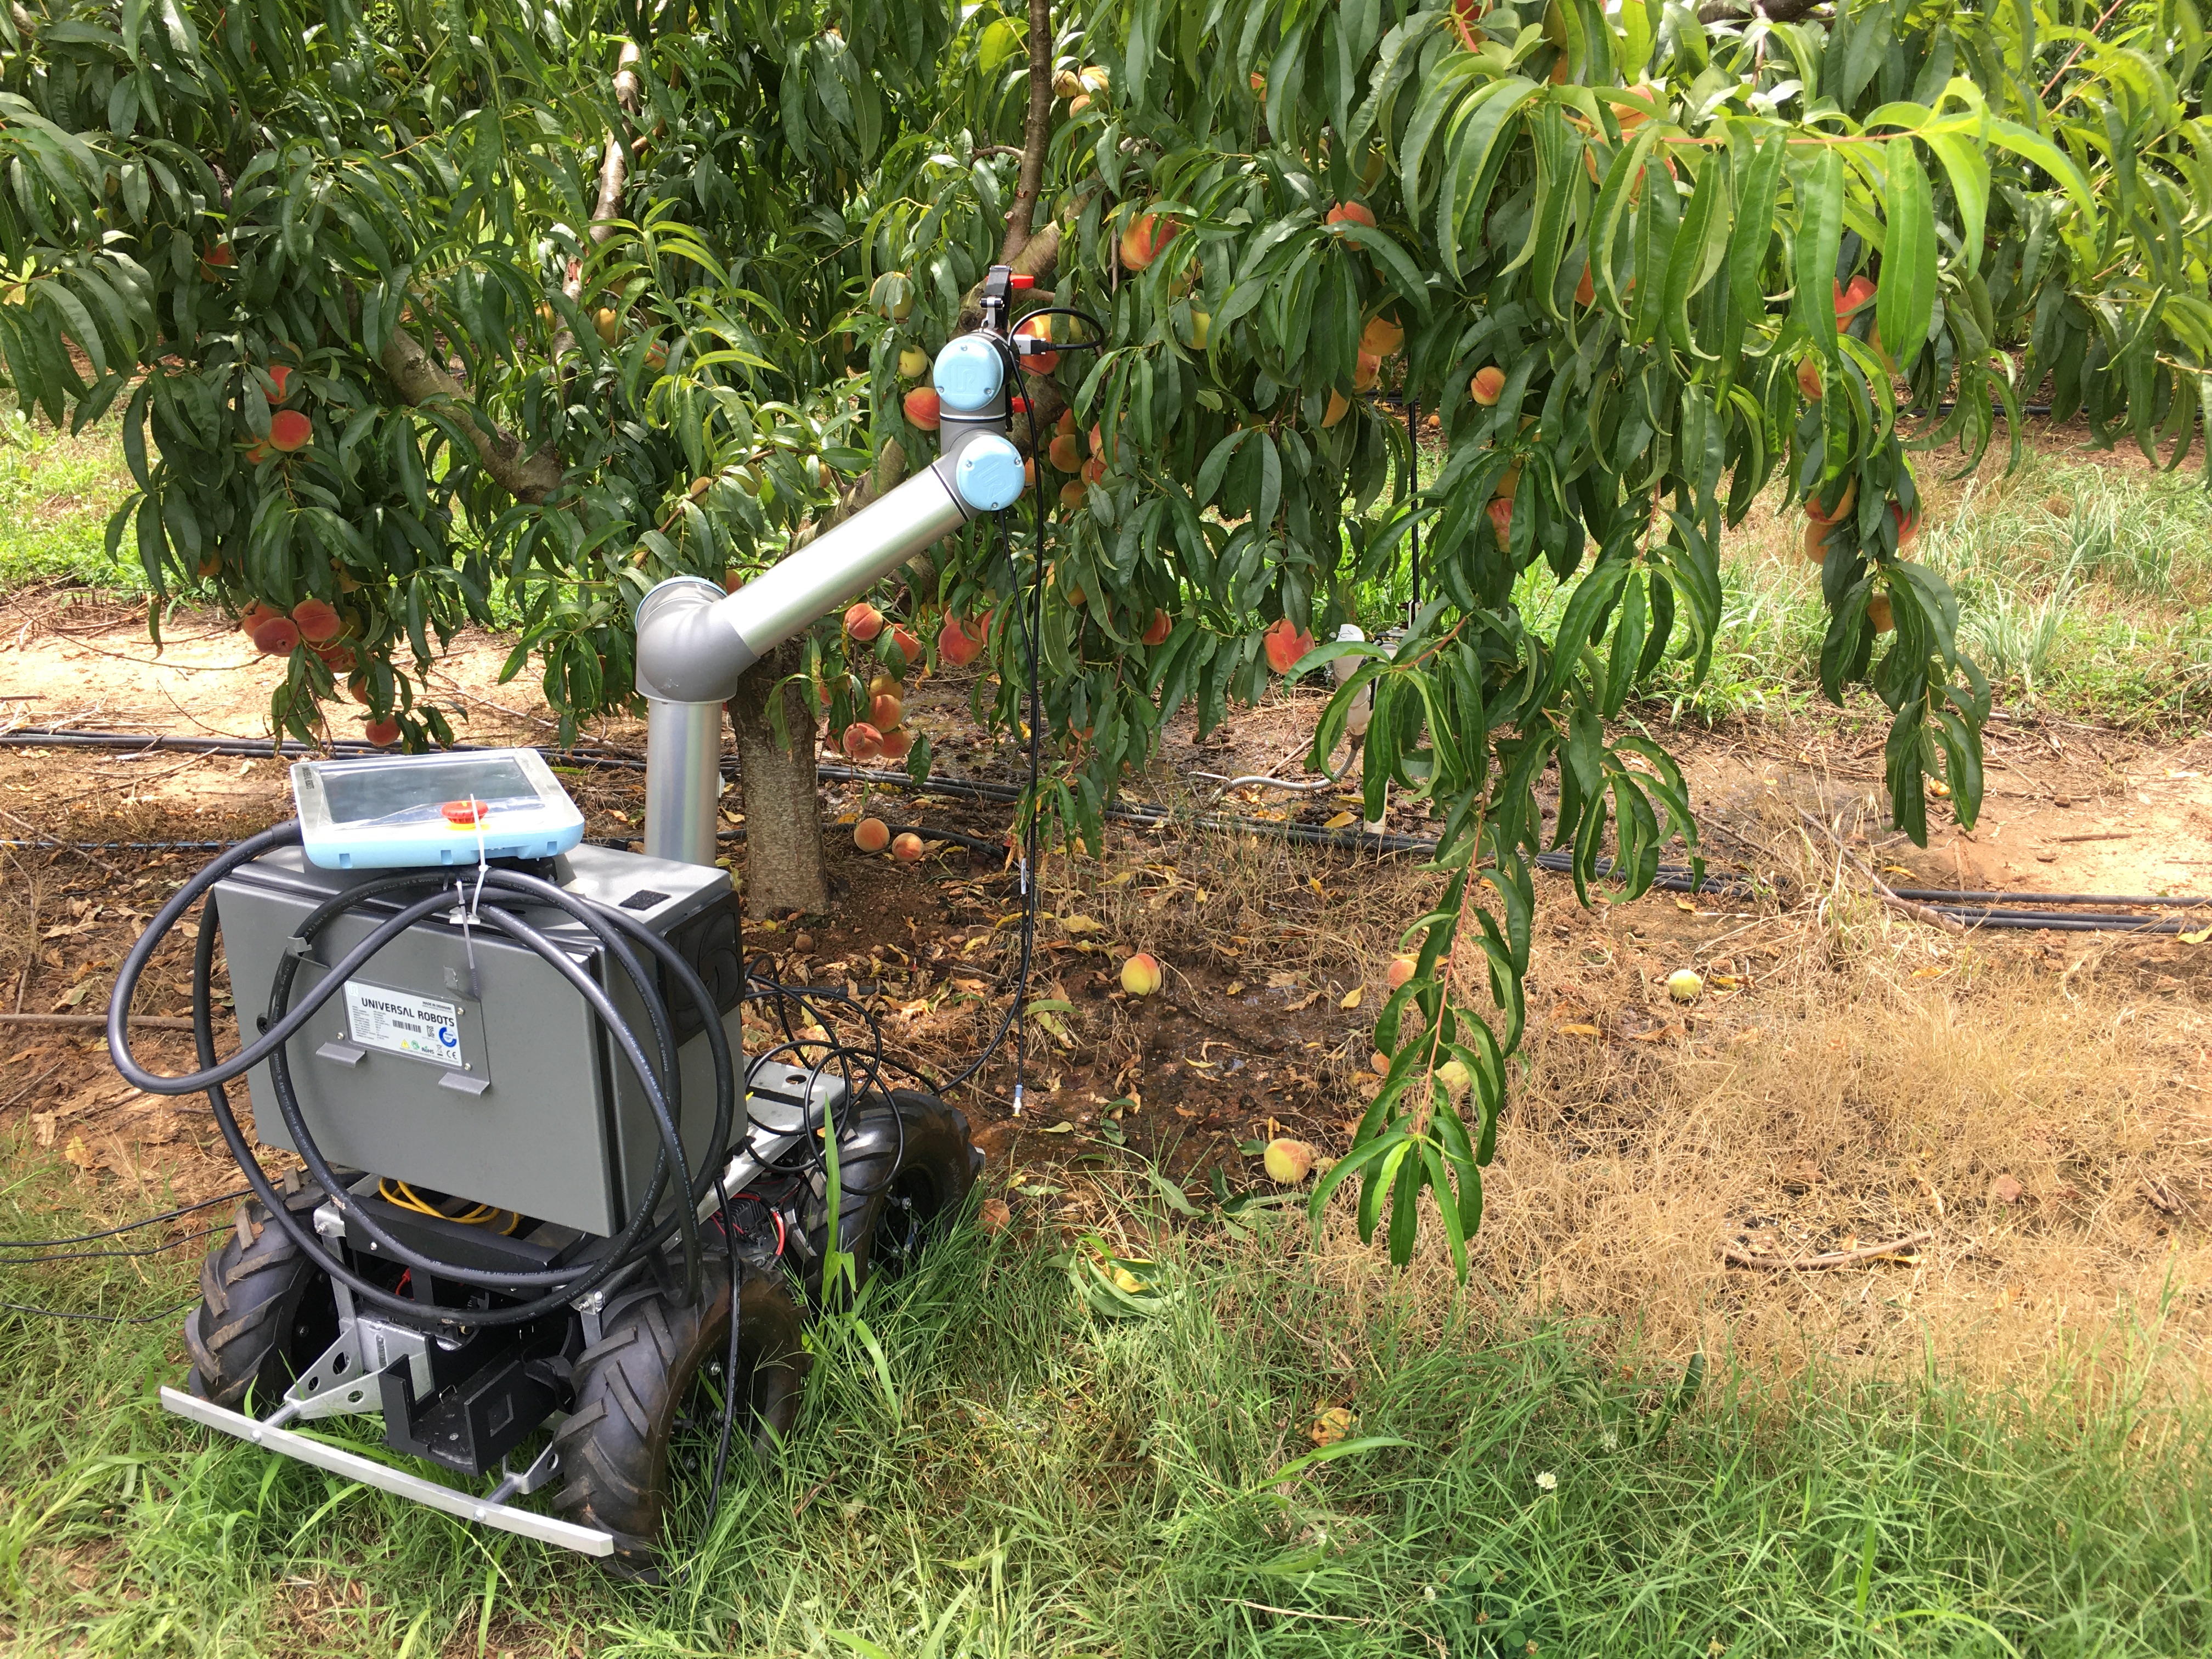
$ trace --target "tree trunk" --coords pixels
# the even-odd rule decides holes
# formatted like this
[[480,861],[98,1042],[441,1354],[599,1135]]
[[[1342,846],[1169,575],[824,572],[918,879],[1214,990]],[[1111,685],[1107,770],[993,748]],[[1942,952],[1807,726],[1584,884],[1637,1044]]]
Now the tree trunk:
[[[727,706],[738,749],[739,784],[745,821],[745,909],[756,920],[793,911],[818,915],[829,908],[817,787],[817,712],[801,682],[787,679],[803,666],[801,647],[787,641],[744,674]],[[781,696],[789,747],[777,740],[771,711],[773,696]]]

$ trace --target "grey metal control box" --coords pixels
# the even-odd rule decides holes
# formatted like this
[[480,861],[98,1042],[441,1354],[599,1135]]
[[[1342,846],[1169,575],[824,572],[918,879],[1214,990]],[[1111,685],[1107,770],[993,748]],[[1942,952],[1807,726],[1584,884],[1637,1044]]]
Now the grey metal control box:
[[[638,1079],[584,999],[548,963],[484,925],[463,932],[456,911],[420,921],[381,950],[286,1046],[301,1115],[326,1159],[605,1237],[621,1231],[646,1193],[660,1142]],[[729,1134],[742,1139],[744,1062],[738,1012],[743,980],[736,900],[725,871],[585,845],[553,861],[551,879],[579,896],[623,909],[669,940],[702,976],[721,1013],[739,1089]],[[291,847],[240,866],[215,890],[238,1018],[248,1039],[265,1026],[273,975],[307,916],[327,900],[392,872],[319,870]],[[695,1175],[708,1154],[714,1102],[713,1065],[694,1003],[663,975],[662,991],[679,1039],[683,1143]],[[629,978],[589,931],[550,906],[521,913],[532,927],[567,946],[653,1052],[651,1028]],[[370,900],[331,921],[295,977],[295,1006],[336,963],[415,895]],[[266,1144],[293,1149],[264,1064],[249,1073],[256,1131]]]

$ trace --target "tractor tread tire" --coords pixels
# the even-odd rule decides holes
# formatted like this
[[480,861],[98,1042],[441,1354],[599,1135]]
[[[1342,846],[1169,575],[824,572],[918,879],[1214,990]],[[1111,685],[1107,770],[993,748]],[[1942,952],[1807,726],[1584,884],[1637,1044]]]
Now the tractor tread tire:
[[[900,1090],[866,1099],[840,1151],[839,1249],[854,1257],[855,1285],[865,1285],[878,1266],[876,1247],[895,1183],[918,1175],[927,1177],[919,1221],[931,1229],[947,1224],[963,1209],[983,1158],[973,1146],[965,1112],[931,1094]],[[818,1197],[811,1203],[805,1220],[811,1237],[827,1239],[827,1206]],[[819,1242],[806,1279],[810,1302],[821,1305]]]
[[[234,1224],[203,1261],[200,1277],[202,1299],[185,1316],[183,1333],[192,1363],[186,1385],[193,1395],[235,1409],[252,1389],[267,1407],[289,1386],[295,1367],[312,1362],[337,1334],[334,1301],[325,1317],[321,1304],[329,1298],[328,1282],[258,1198],[242,1206],[249,1243]],[[307,1220],[326,1196],[319,1187],[308,1181],[295,1193],[283,1194],[288,1212]]]
[[[726,1271],[708,1264],[708,1279],[700,1300],[689,1308],[674,1306],[657,1288],[633,1289],[612,1299],[602,1314],[601,1339],[581,1353],[572,1373],[576,1409],[556,1428],[554,1439],[564,1480],[553,1507],[573,1520],[613,1534],[616,1553],[604,1563],[617,1576],[658,1583],[664,1518],[671,1494],[669,1448],[683,1401],[701,1369],[726,1355],[730,1297]],[[801,1348],[799,1311],[778,1276],[747,1273],[740,1285],[740,1362],[752,1379],[750,1408],[761,1426],[752,1437],[757,1455],[766,1460],[793,1425],[808,1359]]]

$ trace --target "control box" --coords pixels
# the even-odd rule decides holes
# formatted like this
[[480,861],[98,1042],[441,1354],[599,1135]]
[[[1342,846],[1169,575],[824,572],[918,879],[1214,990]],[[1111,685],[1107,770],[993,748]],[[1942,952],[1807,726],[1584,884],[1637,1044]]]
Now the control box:
[[[457,907],[415,923],[360,970],[286,1046],[292,1082],[310,1133],[328,1160],[600,1236],[619,1232],[645,1194],[661,1144],[651,1110],[627,1060],[578,992],[546,962],[481,921],[465,932]],[[724,1024],[739,1091],[729,1131],[733,1143],[744,1134],[738,912],[726,872],[580,844],[536,870],[580,897],[625,910],[671,942],[708,987]],[[273,977],[305,918],[320,905],[383,872],[324,869],[289,847],[239,867],[215,889],[237,1015],[246,1038],[266,1028]],[[641,949],[647,969],[658,974],[679,1045],[683,1141],[695,1176],[708,1155],[714,1104],[713,1065],[696,1005]],[[601,985],[653,1055],[652,1027],[627,973],[565,912],[549,907],[521,912],[531,927],[569,947],[572,958]],[[371,899],[329,923],[293,981],[295,1006],[334,963],[417,894]],[[264,1064],[248,1073],[256,1130],[264,1143],[293,1150]]]

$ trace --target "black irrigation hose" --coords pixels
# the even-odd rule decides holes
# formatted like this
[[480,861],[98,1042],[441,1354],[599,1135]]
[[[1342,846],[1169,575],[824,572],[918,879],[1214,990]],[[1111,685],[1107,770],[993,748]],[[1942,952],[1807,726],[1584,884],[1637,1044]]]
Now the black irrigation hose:
[[[2185,931],[2178,921],[2100,914],[2087,917],[2004,908],[2014,903],[2071,907],[2141,906],[2178,908],[2212,905],[2212,896],[2115,896],[1899,888],[1892,890],[1899,897],[1925,904],[1969,925],[1995,928],[2174,933]],[[1201,827],[1232,829],[1343,850],[1416,854],[1434,853],[1436,842],[1413,836],[1342,830],[1263,819],[1200,813],[1187,821]],[[30,729],[0,734],[0,744],[118,748],[172,748],[206,752],[268,756],[272,745],[246,740],[163,737],[91,732],[59,733]],[[825,779],[927,793],[960,794],[997,803],[1017,803],[1024,793],[1014,787],[969,779],[931,778],[918,785],[904,773],[821,763],[817,774]],[[1683,866],[1663,866],[1652,885],[1666,891],[1747,894],[1752,890],[1741,878],[1708,876],[1702,885],[1692,884]],[[1180,821],[1165,809],[1115,805],[1104,813],[1110,820],[1149,829]],[[638,770],[643,763],[628,757],[543,750],[559,763]],[[55,843],[55,850],[203,850],[220,843]],[[916,827],[916,834],[1002,852],[1006,842]],[[1536,859],[1539,867],[1556,872],[1571,867],[1565,854],[1545,854]],[[353,741],[332,747],[347,753],[385,753]],[[285,754],[313,755],[307,746],[288,741]],[[1595,873],[1609,875],[1610,861],[1601,860]]]

